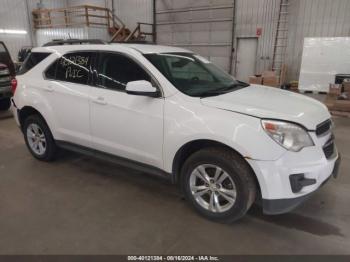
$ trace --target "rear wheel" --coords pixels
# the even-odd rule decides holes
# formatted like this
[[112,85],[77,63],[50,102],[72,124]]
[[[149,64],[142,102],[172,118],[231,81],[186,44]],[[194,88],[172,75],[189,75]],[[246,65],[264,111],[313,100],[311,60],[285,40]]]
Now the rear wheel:
[[183,166],[182,173],[182,185],[186,198],[198,213],[209,219],[220,222],[229,223],[233,222],[244,216],[255,200],[256,194],[256,187],[254,178],[252,172],[242,157],[230,150],[218,148],[209,148],[197,152],[190,156]]
[[0,111],[5,111],[9,110],[10,106],[11,106],[11,102],[10,98],[3,98],[5,99],[0,99]]
[[38,115],[31,115],[25,119],[24,124],[24,135],[26,144],[29,150],[34,157],[40,160],[45,161],[52,161],[56,154],[57,148],[51,132],[49,128],[43,119]]

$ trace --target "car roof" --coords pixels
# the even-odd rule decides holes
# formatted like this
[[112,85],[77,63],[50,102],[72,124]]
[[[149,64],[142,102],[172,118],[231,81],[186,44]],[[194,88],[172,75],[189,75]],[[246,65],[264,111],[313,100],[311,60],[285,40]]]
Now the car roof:
[[119,51],[121,47],[126,50],[135,50],[143,54],[160,53],[192,53],[191,51],[181,48],[176,47],[159,45],[147,44],[140,44],[114,43],[116,44],[96,45],[91,44],[73,45],[61,45],[55,46],[41,47],[33,48],[32,52],[55,52],[64,53],[72,51],[95,50],[113,51],[117,46]]
[[183,53],[193,53],[190,51],[182,48],[170,46],[157,45],[147,44],[121,44],[121,45],[135,49],[144,54],[157,53],[176,53],[174,52]]

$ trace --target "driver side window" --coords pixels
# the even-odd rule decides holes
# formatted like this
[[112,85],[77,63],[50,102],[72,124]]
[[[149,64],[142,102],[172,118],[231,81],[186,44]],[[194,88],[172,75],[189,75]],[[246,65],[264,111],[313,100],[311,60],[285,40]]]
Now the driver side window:
[[104,88],[113,90],[124,91],[128,82],[141,80],[145,80],[151,82],[151,78],[145,70],[131,59],[125,56],[119,54],[113,53],[101,53],[98,64],[97,73],[97,86]]

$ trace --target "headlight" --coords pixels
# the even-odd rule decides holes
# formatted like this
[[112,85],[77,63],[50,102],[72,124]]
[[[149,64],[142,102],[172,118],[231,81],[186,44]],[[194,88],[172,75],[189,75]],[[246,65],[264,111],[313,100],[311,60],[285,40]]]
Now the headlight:
[[288,150],[298,152],[305,147],[314,146],[314,144],[310,136],[305,129],[295,124],[287,122],[270,120],[262,120],[262,124],[263,128],[270,137],[279,144]]

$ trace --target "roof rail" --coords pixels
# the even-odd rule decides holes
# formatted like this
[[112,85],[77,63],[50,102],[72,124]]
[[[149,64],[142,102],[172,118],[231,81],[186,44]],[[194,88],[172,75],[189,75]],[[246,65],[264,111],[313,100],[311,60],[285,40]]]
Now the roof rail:
[[88,44],[102,44],[104,45],[108,43],[104,41],[99,39],[69,39],[63,40],[65,39],[56,39],[43,45],[43,47],[53,46],[64,45],[69,45]]
[[109,44],[136,44],[151,45],[157,45],[156,43],[144,40],[129,40],[128,42],[120,41],[109,42]]

